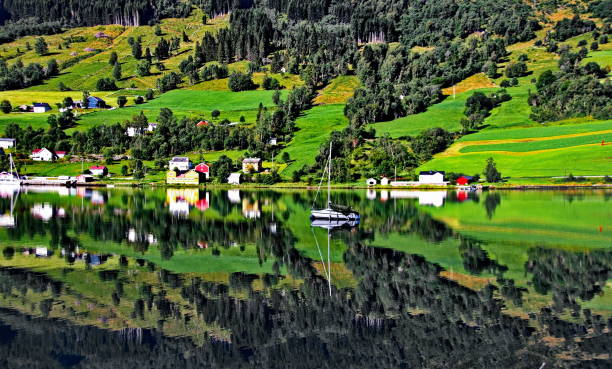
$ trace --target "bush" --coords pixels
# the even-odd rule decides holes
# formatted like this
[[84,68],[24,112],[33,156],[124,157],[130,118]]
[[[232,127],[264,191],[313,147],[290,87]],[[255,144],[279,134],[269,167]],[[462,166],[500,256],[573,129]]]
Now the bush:
[[121,108],[125,106],[128,100],[127,99],[125,96],[119,96],[117,99],[117,105]]
[[211,115],[214,120],[215,119],[219,117],[220,115],[220,111],[216,109],[211,112]]
[[182,79],[180,75],[175,72],[170,72],[170,73],[158,79],[156,84],[159,91],[163,93],[174,89],[178,88],[179,84],[182,83]]
[[12,107],[11,103],[7,100],[3,100],[0,104],[0,109],[4,114],[8,114],[12,111]]
[[145,99],[146,97],[147,101],[149,101],[154,99],[154,91],[152,89],[148,89],[145,95]]
[[114,80],[110,78],[100,78],[96,83],[96,89],[99,91],[114,91],[119,89],[116,85],[115,80]]
[[524,76],[527,72],[527,65],[523,62],[518,62],[516,63],[512,63],[508,64],[505,70],[505,76],[509,78],[512,78]]
[[137,96],[134,100],[135,104],[142,104],[144,103],[144,99],[143,96]]
[[252,75],[245,73],[235,72],[230,75],[228,83],[228,87],[229,87],[231,91],[236,92],[250,90],[254,89],[255,85],[252,79]]
[[274,78],[273,77],[265,76],[263,80],[262,87],[266,90],[277,90],[281,88],[281,86],[278,80]]

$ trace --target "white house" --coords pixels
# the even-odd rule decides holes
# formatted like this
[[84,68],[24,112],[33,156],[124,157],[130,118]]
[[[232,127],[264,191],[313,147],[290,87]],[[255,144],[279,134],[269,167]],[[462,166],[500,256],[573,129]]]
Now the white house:
[[61,159],[65,157],[66,155],[66,151],[55,151],[55,153],[58,159]]
[[383,186],[388,186],[389,184],[389,178],[385,177],[382,177],[380,181],[380,184]]
[[278,141],[277,138],[270,138],[268,144],[271,146],[276,146]]
[[97,176],[103,176],[107,174],[108,172],[108,170],[106,166],[91,166],[89,169],[91,174]]
[[34,103],[33,106],[33,112],[36,113],[45,113],[51,110],[53,110],[52,109],[48,103]]
[[377,184],[377,180],[373,178],[370,178],[366,180],[367,187],[368,186],[375,186]]
[[231,173],[229,177],[228,178],[228,182],[229,184],[238,185],[240,184],[240,180],[241,174],[239,173]]
[[180,171],[187,171],[191,169],[191,163],[189,158],[187,157],[173,157],[169,162],[169,170],[173,170],[177,169]]
[[31,155],[30,156],[31,159],[35,161],[53,161],[56,157],[56,155],[51,151],[45,148],[41,148],[43,149],[37,149],[33,150]]
[[157,129],[158,124],[156,123],[151,122],[149,123],[148,124],[147,131],[152,132]]
[[421,171],[419,174],[419,184],[426,184],[445,185],[446,183],[444,180],[445,171]]
[[16,140],[11,138],[0,138],[0,148],[5,149],[14,148],[16,144]]

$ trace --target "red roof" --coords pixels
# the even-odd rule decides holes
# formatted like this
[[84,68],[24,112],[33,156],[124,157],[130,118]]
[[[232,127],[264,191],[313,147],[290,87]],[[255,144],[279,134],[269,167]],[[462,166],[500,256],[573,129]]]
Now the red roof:
[[31,152],[34,154],[41,152],[43,149],[35,149]]
[[59,155],[65,155],[66,153],[66,151],[56,151],[56,154]]
[[204,120],[205,121],[201,121],[198,123],[197,124],[198,128],[200,126],[206,126],[210,123],[209,122]]
[[104,166],[93,166],[89,168],[91,169],[89,170],[103,170],[107,168]]

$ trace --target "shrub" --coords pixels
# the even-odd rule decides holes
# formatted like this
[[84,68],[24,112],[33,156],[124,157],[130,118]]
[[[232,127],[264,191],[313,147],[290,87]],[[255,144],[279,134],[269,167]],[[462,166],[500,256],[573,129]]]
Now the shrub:
[[245,73],[235,72],[230,75],[228,83],[228,87],[229,87],[231,91],[236,92],[250,90],[254,89],[255,85],[252,79],[252,75]]

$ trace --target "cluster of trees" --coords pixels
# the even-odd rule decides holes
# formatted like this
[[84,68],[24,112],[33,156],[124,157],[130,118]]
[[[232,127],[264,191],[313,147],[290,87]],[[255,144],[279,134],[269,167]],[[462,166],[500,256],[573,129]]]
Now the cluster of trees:
[[598,119],[612,119],[612,82],[608,79],[602,82],[599,80],[607,75],[608,71],[602,68],[595,62],[590,62],[582,66],[581,61],[586,53],[565,51],[561,55],[559,62],[560,71],[555,73],[549,70],[541,74],[536,83],[537,93],[529,93],[529,103],[532,107],[531,119],[540,122],[554,121],[572,117],[591,115]]
[[441,88],[461,80],[485,69],[494,64],[506,55],[504,40],[500,38],[472,37],[466,40],[444,43],[430,51],[419,53],[413,52],[404,45],[391,49],[386,45],[365,45],[357,63],[357,73],[364,86],[356,91],[354,97],[348,101],[345,113],[354,127],[359,127],[368,123],[394,119],[410,114],[421,112],[431,105],[440,101],[442,97]]
[[39,63],[31,63],[26,66],[21,60],[18,60],[10,66],[8,65],[6,61],[0,58],[0,90],[7,90],[20,89],[39,84],[44,80],[56,75],[59,74],[60,69],[56,60],[52,59],[48,61],[46,67],[41,66]]
[[585,33],[590,32],[596,29],[596,25],[593,21],[581,19],[580,16],[576,15],[570,19],[566,18],[561,20],[555,24],[554,31],[551,36],[554,39],[558,41],[564,41],[572,37]]
[[154,23],[163,18],[176,17],[187,17],[191,12],[192,8],[191,3],[178,0],[149,0],[115,1],[108,0],[93,2],[75,2],[71,0],[5,0],[0,7],[0,24],[7,20],[15,22],[24,19],[35,18],[39,23],[56,22],[70,27],[83,26],[90,26],[102,24],[119,24],[127,26],[135,26]]
[[24,18],[13,21],[7,21],[3,24],[2,24],[0,15],[0,23],[2,26],[0,29],[0,43],[5,43],[10,42],[20,37],[31,35],[48,35],[61,32],[62,28],[62,23],[56,20],[42,22],[35,17]]

